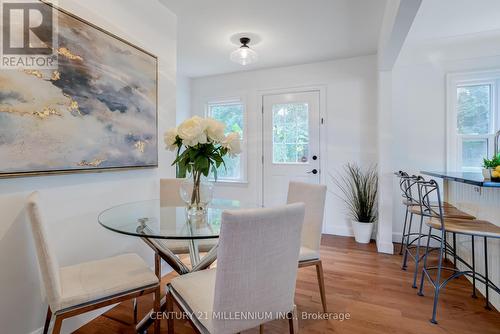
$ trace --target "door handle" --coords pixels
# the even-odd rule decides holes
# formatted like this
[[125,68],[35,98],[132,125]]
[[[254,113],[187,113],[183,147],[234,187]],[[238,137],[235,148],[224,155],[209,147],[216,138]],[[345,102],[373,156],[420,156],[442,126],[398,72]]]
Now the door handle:
[[317,175],[318,171],[317,169],[313,169],[313,170],[307,172],[308,174],[312,174],[311,173],[315,175],[316,173]]

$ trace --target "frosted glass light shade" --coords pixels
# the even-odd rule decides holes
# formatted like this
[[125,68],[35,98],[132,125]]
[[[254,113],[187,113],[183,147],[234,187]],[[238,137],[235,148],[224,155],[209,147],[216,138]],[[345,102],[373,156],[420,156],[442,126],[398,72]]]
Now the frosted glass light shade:
[[247,65],[256,62],[258,58],[258,56],[256,52],[245,45],[244,45],[239,48],[231,53],[230,56],[230,60],[234,62],[238,63],[242,65]]

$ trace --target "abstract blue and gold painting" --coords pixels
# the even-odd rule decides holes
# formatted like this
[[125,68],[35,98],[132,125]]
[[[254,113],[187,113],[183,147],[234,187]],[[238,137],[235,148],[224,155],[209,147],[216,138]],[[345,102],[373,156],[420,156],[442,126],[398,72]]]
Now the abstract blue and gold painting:
[[149,53],[79,18],[61,10],[57,10],[58,29],[57,34],[58,68],[48,70],[0,70],[0,177],[29,175],[59,172],[95,171],[120,168],[153,167],[158,166],[157,131],[157,58]]

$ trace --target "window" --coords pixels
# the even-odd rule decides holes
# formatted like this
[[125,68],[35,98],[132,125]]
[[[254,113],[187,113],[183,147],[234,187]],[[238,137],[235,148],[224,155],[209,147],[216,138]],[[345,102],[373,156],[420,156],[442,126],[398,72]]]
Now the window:
[[273,163],[306,163],[309,155],[309,110],[307,103],[289,103],[287,104],[274,104],[272,108],[273,132]]
[[246,151],[244,143],[245,143],[245,104],[239,99],[234,99],[232,100],[228,100],[213,102],[209,102],[207,105],[207,112],[208,116],[213,118],[226,124],[226,133],[235,132],[239,133],[242,141],[242,154],[232,158],[227,155],[224,159],[226,167],[220,166],[218,170],[218,180],[225,181],[246,181]]
[[499,113],[497,100],[499,95],[500,83],[500,71],[488,72],[448,75],[448,142],[447,146],[448,156],[448,171],[481,171],[483,158],[494,156],[494,134],[499,128]]

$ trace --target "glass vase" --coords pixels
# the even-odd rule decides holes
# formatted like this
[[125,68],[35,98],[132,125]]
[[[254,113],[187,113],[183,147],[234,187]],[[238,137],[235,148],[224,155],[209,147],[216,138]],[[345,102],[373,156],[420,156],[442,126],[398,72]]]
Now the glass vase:
[[181,197],[186,204],[187,214],[190,219],[203,217],[206,213],[207,207],[213,199],[213,192],[214,188],[213,183],[201,174],[201,172],[193,171],[188,176],[181,184],[180,189],[180,193]]

